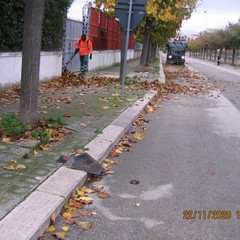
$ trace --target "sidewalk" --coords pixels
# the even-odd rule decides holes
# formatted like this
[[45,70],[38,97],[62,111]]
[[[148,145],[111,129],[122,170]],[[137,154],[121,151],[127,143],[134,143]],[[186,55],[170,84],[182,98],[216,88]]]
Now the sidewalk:
[[[154,91],[147,92],[139,89],[131,89],[125,86],[125,96],[124,100],[120,100],[121,84],[110,85],[98,84],[100,77],[106,75],[119,76],[119,64],[107,69],[92,72],[87,76],[86,81],[97,79],[95,83],[88,84],[76,87],[72,86],[62,90],[56,90],[50,91],[46,89],[40,94],[39,103],[39,117],[62,116],[67,113],[70,113],[71,118],[66,118],[67,126],[71,134],[62,141],[53,144],[51,148],[46,151],[39,151],[34,154],[32,150],[39,142],[35,140],[15,142],[11,143],[0,143],[0,178],[1,182],[0,191],[0,202],[1,206],[0,213],[0,223],[1,239],[8,240],[14,240],[37,239],[45,230],[48,226],[50,221],[50,215],[53,213],[59,214],[62,207],[74,189],[82,185],[88,175],[84,172],[67,168],[56,162],[61,155],[70,156],[74,151],[84,147],[89,150],[85,151],[96,160],[101,163],[108,154],[112,148],[120,139],[129,128],[134,121],[155,95]],[[165,78],[161,67],[160,74],[144,73],[139,73],[135,72],[139,63],[139,59],[129,61],[127,65],[127,75],[130,77],[135,77],[145,80],[149,80],[158,78],[163,82]],[[18,111],[18,101],[11,101],[15,98],[12,94],[10,98],[5,101],[0,101],[0,116],[6,113]],[[25,166],[25,169],[13,170],[5,170],[4,167],[13,164],[20,164]]]
[[233,66],[229,64],[222,64],[218,66],[216,62],[203,59],[201,59],[190,57],[186,57],[186,65],[187,63],[188,58],[195,62],[200,62],[205,65],[213,67],[216,69],[220,70],[221,71],[225,71],[233,74],[238,75],[240,76],[240,67],[238,66]]

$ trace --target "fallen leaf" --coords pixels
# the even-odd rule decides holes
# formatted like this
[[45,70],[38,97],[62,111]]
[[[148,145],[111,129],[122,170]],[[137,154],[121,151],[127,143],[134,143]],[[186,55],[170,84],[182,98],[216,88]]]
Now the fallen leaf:
[[71,114],[69,113],[67,113],[62,116],[66,117],[71,117]]
[[54,213],[52,214],[51,214],[50,218],[53,223],[55,223],[56,219],[56,217],[57,217],[55,213]]
[[72,219],[67,219],[65,222],[70,225],[72,225],[76,222]]
[[91,228],[92,227],[92,223],[90,222],[85,222],[81,221],[83,222],[76,222],[76,224],[84,230],[87,230]]
[[2,140],[3,143],[9,143],[11,139],[12,138],[3,137]]
[[107,110],[111,107],[107,106],[103,106],[102,108],[103,110]]
[[55,227],[52,225],[50,226],[49,226],[47,230],[48,232],[52,232],[55,231]]
[[43,178],[41,177],[35,177],[34,179],[38,181],[42,181]]
[[71,219],[72,217],[71,213],[69,212],[64,212],[62,216],[66,219]]
[[36,155],[40,154],[35,150],[34,149],[34,154]]
[[118,164],[116,160],[106,159],[105,160],[106,162],[112,165],[117,165]]
[[130,183],[134,185],[140,184],[139,183],[139,181],[137,180],[131,180]]
[[26,169],[26,166],[24,165],[20,165],[22,164],[16,166],[16,168],[17,170]]
[[79,200],[84,204],[88,205],[92,203],[93,203],[93,199],[89,197],[80,197]]
[[145,137],[144,136],[143,134],[139,132],[135,132],[134,136],[137,140],[141,140]]
[[97,192],[93,189],[89,188],[86,187],[84,190],[85,193],[90,194]]
[[80,209],[81,210],[74,211],[71,213],[73,218],[76,218],[84,216],[90,216],[98,214],[94,211],[90,210],[86,210]]
[[80,155],[85,153],[85,151],[83,149],[79,149],[75,151],[74,154],[76,155]]
[[76,192],[77,196],[82,197],[86,196],[85,195],[85,192],[80,189],[77,189]]
[[84,208],[83,207],[82,203],[74,199],[70,199],[69,201],[69,205],[70,207],[74,207],[78,209]]
[[68,226],[64,226],[60,228],[65,232],[66,232],[70,229],[69,228]]
[[57,232],[51,235],[59,239],[63,239],[61,240],[65,239],[66,235],[67,236],[66,232]]
[[109,198],[110,196],[108,193],[104,192],[99,192],[98,195],[99,199],[100,198],[106,199],[104,198]]
[[29,156],[28,152],[27,154],[24,155],[23,158],[28,158]]
[[140,207],[142,205],[140,203],[136,203],[135,205],[136,207]]
[[8,165],[10,166],[5,166],[4,169],[7,170],[15,170],[15,167],[12,165]]
[[17,163],[17,161],[15,160],[10,160],[11,163]]

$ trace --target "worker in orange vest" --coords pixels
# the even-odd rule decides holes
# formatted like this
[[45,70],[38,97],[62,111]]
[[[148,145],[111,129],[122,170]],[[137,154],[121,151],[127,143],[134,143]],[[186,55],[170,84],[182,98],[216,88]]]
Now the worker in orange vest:
[[87,38],[86,34],[82,34],[81,38],[78,39],[75,44],[75,52],[77,52],[78,50],[80,57],[80,70],[83,75],[85,75],[88,69],[88,57],[89,57],[91,61],[92,57],[92,53],[93,49],[92,47],[92,43],[88,37]]

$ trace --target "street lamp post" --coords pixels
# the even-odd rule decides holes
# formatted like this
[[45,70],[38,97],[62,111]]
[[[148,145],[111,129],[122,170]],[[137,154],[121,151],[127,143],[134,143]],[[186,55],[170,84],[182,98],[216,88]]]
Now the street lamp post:
[[209,12],[205,11],[204,10],[205,16],[205,32],[207,29],[207,13]]
[[82,33],[85,33],[89,38],[90,30],[90,6],[88,2],[83,6],[82,10],[83,16],[83,29]]

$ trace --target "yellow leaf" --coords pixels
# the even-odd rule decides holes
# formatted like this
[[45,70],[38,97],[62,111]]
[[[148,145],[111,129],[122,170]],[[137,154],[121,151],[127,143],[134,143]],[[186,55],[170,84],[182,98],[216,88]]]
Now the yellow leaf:
[[143,134],[139,132],[135,132],[134,137],[138,140],[142,140],[144,138]]
[[12,160],[9,162],[13,163],[17,163],[17,161],[16,160]]
[[73,206],[72,207],[68,207],[68,210],[71,211],[75,211],[79,208]]
[[25,169],[27,167],[24,165],[18,165],[17,164],[16,169],[22,170],[20,169]]
[[3,137],[2,140],[3,143],[9,143],[11,139],[6,137]]
[[40,154],[35,150],[34,149],[34,154],[36,155]]
[[76,192],[77,195],[81,197],[84,197],[85,196],[85,192],[83,191],[80,190],[82,189],[77,189]]
[[67,232],[69,229],[69,227],[67,226],[63,226],[61,229],[65,232]]
[[64,218],[67,219],[71,219],[72,217],[71,213],[67,212],[64,212],[63,215]]
[[38,181],[42,181],[43,178],[41,177],[35,177],[34,179]]
[[52,225],[50,226],[49,226],[47,230],[48,232],[52,232],[55,231],[55,227]]
[[103,106],[102,108],[103,110],[107,110],[111,107],[107,106]]
[[117,165],[117,161],[116,160],[106,159],[105,160],[106,162],[112,165]]

